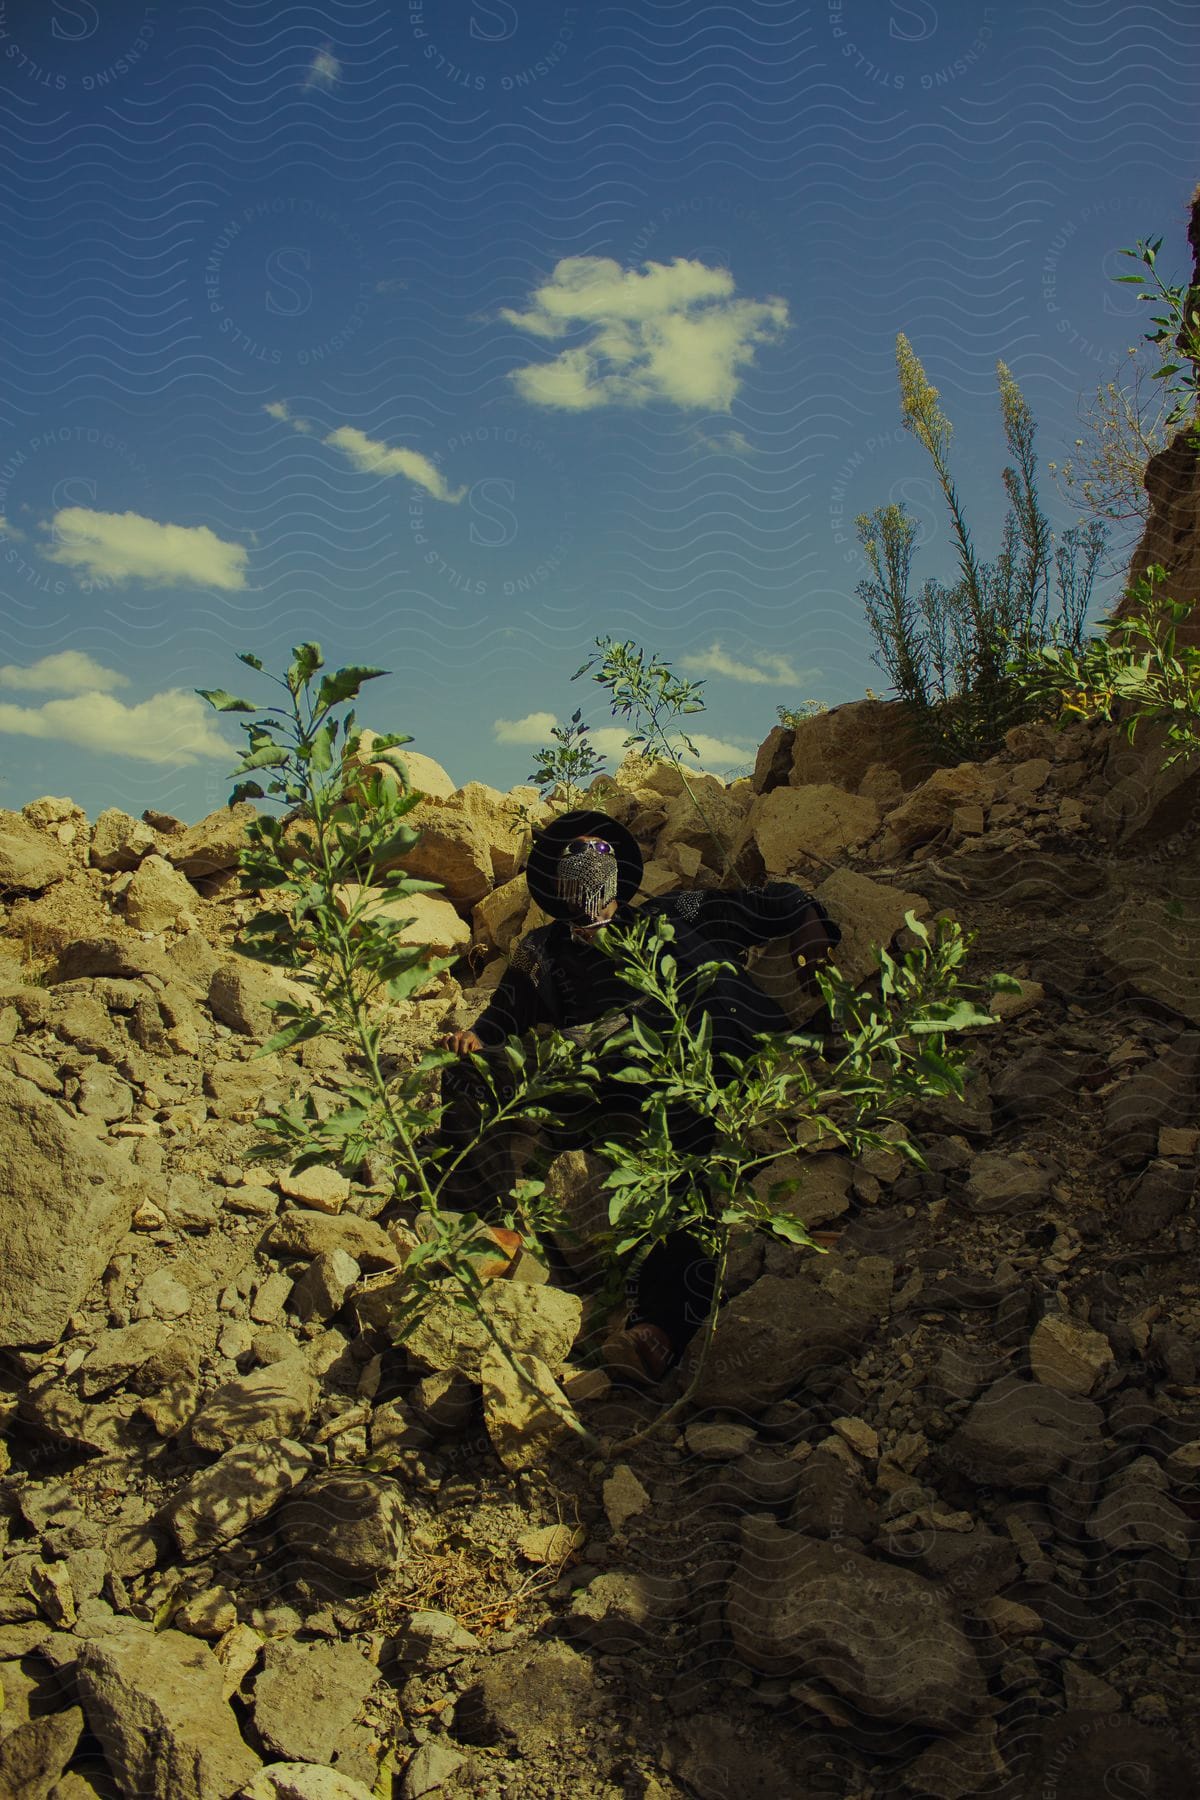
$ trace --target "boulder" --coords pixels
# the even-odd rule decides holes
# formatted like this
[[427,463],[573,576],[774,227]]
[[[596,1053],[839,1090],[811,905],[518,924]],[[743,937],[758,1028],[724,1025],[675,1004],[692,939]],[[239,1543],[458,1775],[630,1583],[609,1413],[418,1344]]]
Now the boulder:
[[591,1731],[608,1713],[608,1699],[597,1682],[592,1660],[565,1645],[551,1642],[536,1642],[492,1654],[475,1682],[460,1695],[455,1706],[455,1733],[462,1742],[484,1745],[517,1742],[527,1758],[579,1739],[581,1731]]
[[216,1463],[196,1474],[168,1503],[163,1513],[185,1558],[205,1556],[215,1548],[234,1539],[267,1514],[312,1471],[313,1453],[296,1441],[282,1438],[237,1446],[225,1452]]
[[60,881],[68,874],[69,864],[59,850],[45,843],[41,836],[17,816],[0,812],[0,894],[13,890],[38,893]]
[[[465,784],[456,797],[463,813],[487,847],[490,858],[492,883],[502,885],[513,879],[522,865],[528,838],[528,826],[517,817],[512,805],[512,797],[482,783],[472,781]],[[537,798],[536,790],[532,790],[533,798],[524,802],[530,807],[530,824],[536,826],[551,817],[551,809]]]
[[154,832],[143,822],[117,808],[107,808],[98,815],[93,828],[89,858],[92,866],[108,872],[136,869],[145,856],[155,851],[157,842]]
[[0,1345],[49,1345],[57,1342],[129,1229],[134,1210],[145,1191],[143,1182],[120,1155],[97,1142],[92,1132],[71,1120],[57,1104],[20,1079],[0,1069],[0,1239],[5,1249],[0,1261]]
[[282,1761],[263,1766],[253,1780],[240,1790],[236,1800],[375,1800],[375,1796],[368,1785],[336,1769],[306,1762]]
[[777,787],[755,799],[741,827],[735,854],[752,842],[758,851],[767,878],[787,877],[811,857],[820,862],[838,861],[870,839],[879,824],[879,811],[872,800],[850,794],[834,784],[816,785]]
[[882,855],[887,858],[903,855],[935,838],[950,826],[956,809],[967,804],[989,805],[993,796],[993,778],[982,766],[971,763],[961,763],[954,767],[938,769],[918,786],[901,805],[889,814],[882,843]]
[[191,1434],[194,1442],[203,1449],[222,1451],[238,1445],[279,1438],[293,1438],[303,1429],[317,1401],[317,1384],[302,1356],[296,1354],[227,1381],[210,1394],[192,1421]]
[[[706,1361],[696,1399],[698,1405],[753,1410],[783,1396],[813,1371],[844,1363],[861,1353],[864,1340],[889,1312],[892,1264],[882,1257],[863,1257],[852,1263],[834,1253],[819,1257],[814,1253],[793,1276],[764,1275],[723,1307],[716,1338]],[[685,1378],[691,1376],[700,1349],[695,1339],[683,1358]]]
[[274,970],[241,955],[232,954],[225,957],[212,973],[208,983],[207,1004],[213,1017],[236,1032],[261,1041],[271,1036],[277,1027],[271,1004],[288,997],[312,1004],[312,991],[287,980]]
[[[417,893],[391,898],[382,889],[368,902],[368,916],[386,921],[397,921],[399,928],[391,941],[400,946],[427,946],[435,956],[455,955],[471,942],[471,929],[450,901],[434,893]],[[363,890],[351,882],[338,889],[338,903],[344,916],[348,915]]]
[[1104,1147],[1127,1168],[1146,1163],[1156,1154],[1159,1131],[1164,1127],[1188,1127],[1194,1123],[1200,1103],[1200,1031],[1185,1031],[1164,1052],[1117,1086],[1106,1098],[1103,1137]]
[[455,796],[448,800],[422,802],[408,817],[407,823],[421,831],[418,840],[394,861],[379,866],[380,874],[391,868],[402,868],[406,876],[439,882],[448,900],[467,909],[481,899],[492,887],[492,864],[489,840]]
[[1107,1338],[1096,1330],[1064,1315],[1050,1313],[1041,1319],[1032,1333],[1029,1346],[1031,1371],[1036,1381],[1065,1394],[1090,1395],[1114,1367],[1114,1356]]
[[357,1261],[365,1271],[374,1272],[394,1268],[404,1259],[396,1244],[376,1221],[351,1214],[331,1215],[305,1210],[288,1210],[272,1220],[262,1240],[262,1247],[275,1256],[310,1260],[338,1250]]
[[[372,749],[381,734],[365,728],[360,733],[354,764],[375,774],[381,774],[387,783],[397,791],[406,788],[428,798],[451,799],[456,791],[455,784],[443,767],[433,759],[406,746],[397,746],[383,753],[385,760],[372,761]],[[357,795],[352,782],[347,788],[348,796],[356,799]]]
[[173,866],[189,878],[198,879],[237,867],[241,852],[246,843],[247,826],[258,814],[253,802],[246,801],[219,809],[184,831],[170,836],[164,846],[164,854]]
[[329,1593],[340,1598],[340,1582],[373,1582],[392,1573],[404,1542],[405,1520],[403,1489],[385,1475],[337,1471],[314,1477],[286,1498],[279,1514],[279,1533],[311,1584],[321,1580]]
[[858,792],[863,778],[872,765],[883,764],[896,769],[906,789],[916,785],[932,768],[931,758],[919,742],[913,721],[903,703],[865,699],[838,706],[799,721],[794,729],[790,783],[794,787],[830,783],[850,792]]
[[198,898],[189,882],[161,856],[149,855],[140,863],[123,895],[125,918],[135,930],[157,933],[174,926],[183,917],[190,916]]
[[[557,1288],[520,1282],[491,1281],[483,1287],[479,1302],[493,1329],[517,1355],[535,1357],[552,1371],[560,1369],[578,1334],[582,1316],[582,1299]],[[434,1299],[415,1328],[405,1337],[404,1348],[412,1359],[428,1370],[453,1370],[479,1382],[483,1361],[493,1346],[493,1338],[483,1321],[456,1304],[461,1290],[456,1282],[448,1280],[434,1284]]]
[[472,914],[473,935],[476,940],[507,953],[519,930],[530,899],[524,873],[520,873],[491,891],[474,908]]
[[1194,897],[1176,897],[1151,893],[1127,897],[1100,934],[1097,940],[1108,976],[1124,990],[1144,995],[1178,1013],[1195,1025],[1200,1025],[1200,900]]
[[62,1791],[59,1784],[67,1764],[74,1754],[84,1727],[84,1715],[77,1705],[63,1711],[35,1717],[10,1729],[0,1741],[0,1794],[11,1795],[22,1800],[56,1800]]
[[[655,841],[655,856],[662,860],[669,849],[681,845],[697,849],[710,868],[721,869],[727,849],[731,851],[741,831],[744,810],[738,799],[732,797],[715,776],[689,774],[689,780],[695,799],[685,790],[666,802],[665,815]],[[636,815],[629,825],[637,836],[653,835],[638,823]],[[658,803],[659,797],[656,791],[653,799]]]
[[543,1466],[553,1451],[562,1449],[573,1438],[569,1420],[574,1412],[546,1365],[535,1356],[523,1355],[514,1360],[490,1344],[481,1358],[480,1369],[485,1424],[491,1443],[504,1467],[516,1471]]
[[959,1613],[935,1585],[908,1570],[874,1560],[860,1550],[787,1531],[759,1515],[743,1522],[741,1557],[730,1586],[727,1617],[737,1651],[747,1664],[772,1676],[824,1683],[866,1719],[945,1730],[969,1723],[986,1703],[984,1680]]
[[220,1665],[207,1645],[183,1633],[130,1624],[124,1629],[83,1641],[76,1666],[78,1689],[91,1731],[99,1739],[118,1790],[146,1800],[225,1800],[256,1775],[260,1760],[243,1742],[234,1714],[223,1694]]
[[835,870],[816,888],[816,897],[824,904],[831,918],[840,925],[843,935],[831,958],[842,974],[857,985],[878,971],[879,965],[872,946],[889,947],[904,926],[905,913],[912,910],[919,919],[926,920],[930,913],[929,903],[921,894],[875,881],[849,870]]
[[1099,1407],[1091,1400],[1006,1374],[975,1400],[961,1425],[942,1447],[941,1456],[947,1466],[972,1482],[1005,1490],[1035,1490],[1043,1487],[1074,1459],[1087,1455],[1099,1438],[1103,1416]]
[[279,1758],[323,1764],[333,1763],[346,1739],[352,1738],[358,1714],[379,1679],[378,1672],[354,1645],[340,1642],[301,1644],[288,1639],[272,1639],[264,1647],[262,1668],[254,1683],[253,1712],[256,1732],[268,1751]]

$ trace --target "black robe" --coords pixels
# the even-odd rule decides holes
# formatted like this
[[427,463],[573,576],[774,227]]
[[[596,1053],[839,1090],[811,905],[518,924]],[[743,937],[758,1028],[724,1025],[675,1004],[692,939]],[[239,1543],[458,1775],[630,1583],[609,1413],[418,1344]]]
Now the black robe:
[[[617,929],[639,917],[666,917],[676,930],[671,948],[685,996],[687,976],[703,963],[720,957],[737,963],[736,971],[723,971],[688,1010],[693,1030],[705,1012],[712,1018],[712,1053],[750,1054],[756,1032],[786,1033],[792,1028],[780,1008],[757,988],[743,968],[749,948],[794,933],[816,916],[827,925],[832,945],[840,941],[841,931],[810,893],[791,883],[776,881],[731,891],[694,890],[657,896],[638,907],[620,904],[611,925]],[[574,939],[568,921],[558,920],[529,932],[518,944],[490,1003],[472,1028],[488,1049],[542,1024],[565,1029],[590,1023],[611,1011],[628,1012],[636,1002],[641,1016],[654,1027],[665,1023],[639,992],[620,979],[614,959],[593,944]]]

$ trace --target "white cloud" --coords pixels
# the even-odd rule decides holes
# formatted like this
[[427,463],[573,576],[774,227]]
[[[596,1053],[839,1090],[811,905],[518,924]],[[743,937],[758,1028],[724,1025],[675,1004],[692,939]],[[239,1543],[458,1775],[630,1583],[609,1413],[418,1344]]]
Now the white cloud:
[[18,691],[75,694],[101,692],[128,685],[129,678],[121,672],[106,668],[85,652],[65,650],[45,656],[34,663],[24,667],[12,664],[0,665],[0,687]]
[[700,675],[719,675],[745,683],[764,685],[801,685],[820,676],[820,670],[797,671],[787,656],[765,652],[751,652],[751,661],[740,661],[728,654],[715,640],[707,651],[685,655],[680,658],[681,666],[690,673]]
[[403,476],[425,489],[435,499],[456,504],[466,495],[466,487],[451,491],[438,467],[421,453],[404,448],[393,448],[380,441],[370,439],[365,433],[351,426],[343,426],[326,435],[324,443],[342,451],[357,469],[363,472],[385,476]]
[[264,409],[271,417],[284,422],[292,422],[288,404],[286,400],[264,403]]
[[743,459],[748,459],[757,454],[755,447],[742,432],[732,429],[726,432],[710,433],[697,429],[695,436],[696,447],[717,454]]
[[315,53],[305,77],[304,86],[306,90],[316,87],[333,88],[341,77],[341,64],[326,46]]
[[[687,768],[716,769],[743,764],[754,760],[758,749],[739,745],[700,732],[688,732],[691,742],[695,744],[700,760],[696,762],[677,737],[668,739],[674,744]],[[589,740],[597,751],[619,764],[628,753],[623,747],[627,732],[619,727],[602,727],[589,733]],[[644,753],[644,747],[634,746],[639,749]]]
[[550,712],[532,712],[517,720],[496,719],[493,723],[493,733],[497,742],[501,744],[533,744],[540,747],[546,742],[557,723],[555,715]]
[[549,280],[533,291],[528,311],[503,310],[502,318],[548,341],[590,329],[588,342],[562,351],[553,361],[519,367],[511,376],[522,397],[537,405],[581,412],[606,404],[637,406],[663,400],[679,407],[727,411],[738,391],[741,370],[752,362],[757,345],[776,339],[789,322],[786,301],[774,296],[762,302],[737,297],[731,272],[678,257],[669,265],[646,261],[641,274],[608,258],[583,256],[560,259]]
[[119,755],[164,766],[188,765],[203,759],[231,760],[235,749],[216,731],[211,710],[197,695],[180,689],[168,689],[130,706],[99,690],[47,701],[38,708],[0,701],[0,732],[72,745],[94,753]]
[[15,527],[4,515],[0,514],[0,537],[7,537],[15,541],[23,541],[24,534]]
[[199,585],[239,591],[246,587],[247,551],[242,546],[219,539],[207,526],[189,527],[154,521],[132,512],[104,513],[77,506],[60,510],[48,524],[54,542],[44,553],[48,559],[76,569],[92,580],[120,582],[132,579],[166,585]]

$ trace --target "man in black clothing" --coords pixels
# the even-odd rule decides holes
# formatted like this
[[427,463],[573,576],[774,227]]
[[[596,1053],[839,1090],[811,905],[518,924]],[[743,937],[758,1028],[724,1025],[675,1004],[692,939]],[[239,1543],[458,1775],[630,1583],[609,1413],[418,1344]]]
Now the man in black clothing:
[[[463,1057],[488,1052],[542,1024],[568,1031],[612,1015],[614,1030],[634,1003],[634,991],[620,978],[615,962],[592,941],[603,925],[618,931],[639,917],[665,917],[675,928],[671,947],[684,993],[690,973],[713,958],[734,961],[690,1007],[687,1020],[694,1030],[705,1013],[711,1019],[714,1074],[722,1086],[736,1075],[723,1056],[751,1055],[756,1033],[786,1034],[792,1027],[779,1007],[758,989],[741,966],[749,948],[772,939],[791,938],[793,952],[813,966],[840,940],[841,931],[814,897],[792,883],[776,882],[729,891],[696,890],[657,896],[635,909],[630,903],[642,876],[642,856],[634,836],[604,813],[576,810],[537,833],[525,872],[530,893],[554,922],[530,932],[518,943],[489,1005],[470,1029],[446,1035],[440,1042]],[[665,1371],[708,1312],[714,1270],[701,1245],[687,1233],[679,1233],[652,1249],[641,1269],[623,1360],[653,1378]],[[637,1089],[605,1076],[584,1102],[559,1103],[565,1122],[548,1133],[553,1150],[572,1148],[639,1128]],[[447,1106],[439,1135],[446,1144],[461,1146],[475,1131],[486,1087],[473,1065],[466,1061],[443,1070],[442,1097]],[[510,1177],[495,1149],[484,1140],[451,1177],[446,1197],[485,1214],[506,1190]],[[714,1140],[715,1124],[680,1102],[666,1111],[671,1139],[678,1149],[702,1155]],[[649,1025],[660,1023],[642,1001],[638,1009]]]

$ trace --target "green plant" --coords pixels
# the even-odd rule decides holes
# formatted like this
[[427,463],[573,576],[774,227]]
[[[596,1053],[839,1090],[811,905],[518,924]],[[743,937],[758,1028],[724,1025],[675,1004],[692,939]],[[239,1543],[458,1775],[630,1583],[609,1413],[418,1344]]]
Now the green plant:
[[[637,1139],[605,1141],[614,1256],[626,1257],[682,1230],[692,1233],[713,1256],[718,1275],[688,1391],[654,1426],[655,1430],[676,1416],[696,1393],[718,1324],[721,1286],[734,1233],[763,1230],[800,1246],[814,1241],[785,1199],[803,1180],[778,1180],[761,1193],[750,1180],[783,1156],[835,1142],[853,1151],[886,1143],[920,1167],[926,1166],[899,1118],[906,1106],[924,1098],[963,1094],[962,1065],[947,1037],[997,1021],[966,998],[958,974],[971,942],[951,920],[939,920],[933,934],[910,912],[905,919],[915,942],[899,959],[879,947],[880,992],[855,991],[834,967],[816,977],[841,1049],[827,1062],[822,1042],[796,1033],[785,1039],[761,1035],[754,1055],[734,1061],[735,1079],[719,1084],[713,1064],[711,1019],[705,1014],[693,1029],[687,1011],[725,965],[710,961],[682,982],[670,948],[675,931],[669,920],[641,920],[619,938],[601,931],[600,947],[617,958],[620,976],[650,1007],[608,1045],[627,1058],[615,1077],[645,1090],[646,1130]],[[666,1108],[681,1101],[714,1123],[714,1141],[702,1155],[682,1154],[670,1138]],[[1018,989],[1012,976],[994,974],[988,991]],[[764,1128],[785,1129],[784,1143],[764,1147]]]
[[555,743],[553,748],[544,747],[536,752],[535,767],[527,779],[538,787],[544,800],[548,800],[558,791],[564,812],[578,808],[585,798],[585,784],[604,771],[604,759],[598,756],[587,738],[589,727],[582,722],[581,710],[577,709],[565,727],[553,726],[551,733]]
[[1182,759],[1200,754],[1200,647],[1177,645],[1177,627],[1190,617],[1195,603],[1174,601],[1159,591],[1169,575],[1161,565],[1151,565],[1129,591],[1133,604],[1126,617],[1102,620],[1103,636],[1078,647],[1052,642],[1012,667],[1012,674],[1040,706],[1058,705],[1062,724],[1074,717],[1093,716],[1116,722],[1132,745],[1139,724],[1164,724],[1168,742],[1175,747],[1160,767],[1166,770]]
[[1062,464],[1047,463],[1062,492],[1079,507],[1082,517],[1103,522],[1121,534],[1110,548],[1113,560],[1128,565],[1129,551],[1145,527],[1150,503],[1143,479],[1149,459],[1166,447],[1168,436],[1165,428],[1170,402],[1160,389],[1152,386],[1152,376],[1136,350],[1131,348],[1112,379],[1099,385],[1078,407],[1080,436],[1074,440],[1073,454]]
[[873,659],[887,671],[928,747],[942,760],[987,756],[1001,747],[1005,730],[1029,715],[1030,702],[1008,675],[1008,660],[1047,639],[1051,593],[1057,589],[1057,622],[1067,641],[1078,643],[1105,540],[1101,523],[1073,528],[1055,543],[1037,493],[1033,416],[1007,366],[996,364],[1003,429],[1011,460],[1001,476],[1009,504],[995,561],[981,561],[966,521],[950,467],[951,425],[938,404],[938,395],[905,335],[896,340],[903,422],[928,452],[950,516],[959,574],[952,584],[928,578],[918,594],[910,586],[917,527],[903,504],[885,506],[856,518],[856,527],[871,574],[856,586],[878,649]]
[[595,639],[599,656],[590,657],[573,675],[573,681],[592,670],[592,679],[609,690],[612,716],[626,718],[633,728],[621,746],[626,750],[642,745],[675,767],[691,802],[723,858],[723,874],[728,874],[731,866],[731,845],[709,815],[689,779],[679,751],[680,744],[698,763],[700,754],[691,739],[680,729],[676,739],[668,735],[667,726],[671,721],[703,712],[706,706],[701,696],[703,681],[690,682],[674,677],[669,664],[651,656],[648,662],[644,650],[631,640],[616,641],[606,636]]
[[[525,1372],[480,1305],[483,1283],[478,1264],[495,1249],[488,1225],[474,1213],[453,1214],[439,1205],[440,1188],[486,1130],[513,1118],[547,1119],[560,1096],[588,1091],[594,1074],[590,1050],[557,1033],[536,1042],[532,1054],[514,1041],[505,1050],[513,1091],[502,1099],[483,1059],[476,1057],[493,1099],[476,1138],[454,1154],[417,1142],[443,1115],[431,1089],[439,1069],[458,1059],[451,1050],[427,1050],[407,1072],[392,1069],[384,1045],[389,1008],[413,998],[454,961],[405,938],[414,920],[409,897],[441,888],[439,883],[407,876],[398,864],[420,836],[407,817],[420,800],[396,751],[411,738],[393,734],[372,739],[371,762],[395,771],[394,783],[380,768],[365,770],[354,761],[359,744],[354,713],[343,710],[381,670],[354,665],[317,678],[324,665],[318,644],[299,645],[284,678],[268,677],[281,692],[283,704],[264,707],[221,690],[198,690],[218,712],[258,715],[243,726],[248,738],[231,800],[273,798],[291,809],[290,821],[266,812],[251,822],[241,860],[242,885],[271,900],[244,925],[243,952],[287,971],[309,994],[274,1003],[280,1026],[257,1054],[265,1056],[325,1035],[339,1040],[354,1061],[330,1108],[308,1096],[288,1101],[260,1121],[267,1135],[253,1154],[288,1158],[293,1171],[324,1163],[354,1169],[369,1155],[392,1200],[416,1209],[418,1242],[407,1257],[408,1297],[395,1325],[398,1338],[413,1326],[446,1276],[525,1380]],[[539,1182],[516,1183],[506,1217],[533,1240],[557,1221]],[[238,659],[261,674],[262,660],[247,653]],[[266,791],[253,777],[258,770],[269,775]]]
[[776,708],[779,723],[789,729],[793,729],[807,719],[817,716],[828,710],[827,704],[812,698],[803,702],[799,708],[790,709],[781,705]]
[[[1167,427],[1187,422],[1191,443],[1200,446],[1200,427],[1195,423],[1200,396],[1200,290],[1190,286],[1165,284],[1157,268],[1157,256],[1162,244],[1162,238],[1139,240],[1134,248],[1122,249],[1121,254],[1142,263],[1144,272],[1113,278],[1120,283],[1139,286],[1139,299],[1164,306],[1165,310],[1150,317],[1157,329],[1145,334],[1146,341],[1159,347],[1166,358],[1154,372],[1154,378],[1163,381],[1171,406],[1165,421]],[[1181,361],[1171,361],[1172,350],[1178,351]]]

